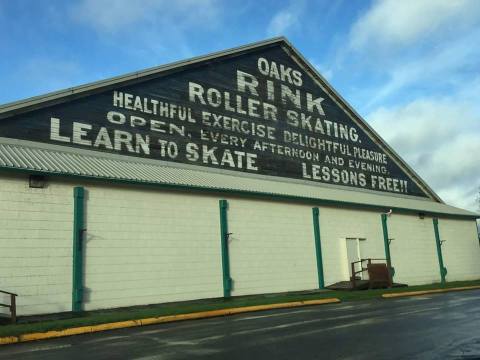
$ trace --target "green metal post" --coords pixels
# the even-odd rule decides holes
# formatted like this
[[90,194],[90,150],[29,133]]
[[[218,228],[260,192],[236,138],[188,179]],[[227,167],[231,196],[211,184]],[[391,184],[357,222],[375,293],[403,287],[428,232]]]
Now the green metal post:
[[436,242],[437,252],[439,264],[441,279],[441,284],[445,284],[446,281],[447,269],[444,265],[443,261],[442,248],[441,250],[442,243],[440,239],[438,224],[438,220],[437,218],[433,218],[433,223]]
[[219,200],[220,216],[221,245],[222,262],[223,282],[223,290],[224,298],[228,298],[231,296],[232,280],[230,276],[229,254],[228,245],[228,240],[229,236],[228,229],[228,221],[227,214],[228,204],[227,200]]
[[384,244],[386,261],[387,261],[387,265],[391,279],[390,279],[393,284],[393,275],[394,277],[393,270],[391,264],[391,260],[390,247],[388,231],[387,219],[387,215],[385,214],[381,214],[381,218],[383,231]]
[[317,267],[318,279],[319,289],[323,289],[325,285],[324,280],[323,263],[321,245],[320,227],[319,222],[319,208],[315,207],[316,208],[312,208],[313,225],[314,231],[314,236],[316,253]]
[[73,236],[73,263],[72,310],[74,312],[78,312],[82,311],[83,293],[83,243],[84,221],[84,194],[85,192],[83,187],[74,187],[74,213]]

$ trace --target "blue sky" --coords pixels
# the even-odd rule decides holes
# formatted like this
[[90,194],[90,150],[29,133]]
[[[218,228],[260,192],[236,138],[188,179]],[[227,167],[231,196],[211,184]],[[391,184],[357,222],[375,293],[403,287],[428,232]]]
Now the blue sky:
[[229,48],[283,34],[330,82],[346,99],[434,189],[447,203],[478,211],[478,193],[480,185],[480,17],[480,1],[472,0],[291,1],[143,0],[82,0],[70,1],[0,0],[0,79],[0,104],[145,68]]

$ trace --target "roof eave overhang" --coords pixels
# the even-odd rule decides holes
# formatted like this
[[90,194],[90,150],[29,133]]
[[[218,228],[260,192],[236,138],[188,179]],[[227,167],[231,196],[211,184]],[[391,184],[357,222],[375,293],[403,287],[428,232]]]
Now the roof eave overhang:
[[409,214],[415,214],[417,215],[421,213],[425,216],[475,220],[480,218],[480,214],[454,214],[446,212],[431,211],[427,210],[369,204],[332,200],[290,195],[262,192],[243,190],[236,190],[213,187],[167,183],[161,183],[145,181],[100,177],[88,175],[71,174],[40,170],[6,167],[0,166],[0,171],[5,172],[23,173],[25,174],[53,176],[59,178],[68,178],[91,181],[109,181],[110,183],[135,185],[155,187],[161,189],[172,189],[193,191],[201,193],[218,193],[220,194],[245,196],[282,201],[293,201],[297,202],[308,203],[314,206],[330,206],[354,209],[361,209],[382,212],[387,212],[391,210],[396,213]]

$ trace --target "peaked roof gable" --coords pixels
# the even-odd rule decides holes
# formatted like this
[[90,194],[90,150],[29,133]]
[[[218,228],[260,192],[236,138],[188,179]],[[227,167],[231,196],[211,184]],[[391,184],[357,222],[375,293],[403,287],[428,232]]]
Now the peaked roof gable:
[[[36,114],[43,109],[50,108],[82,99],[90,98],[97,94],[103,94],[116,89],[136,89],[160,78],[172,78],[170,85],[172,94],[179,91],[175,87],[175,74],[186,72],[193,75],[201,71],[207,71],[207,75],[200,79],[205,81],[189,82],[199,86],[196,100],[199,105],[207,105],[199,102],[207,102],[208,90],[213,89],[210,96],[215,97],[220,91],[215,92],[215,86],[219,89],[226,89],[230,86],[221,67],[233,59],[238,59],[243,56],[249,61],[248,55],[256,53],[267,62],[262,65],[258,62],[259,69],[271,82],[266,81],[267,92],[258,95],[273,103],[273,96],[267,88],[281,87],[282,101],[290,128],[283,131],[283,141],[294,145],[291,149],[300,146],[306,146],[304,153],[308,150],[310,140],[314,149],[326,153],[317,163],[327,162],[329,168],[343,169],[342,172],[321,171],[326,168],[302,162],[303,179],[314,180],[318,175],[320,182],[333,182],[332,178],[338,178],[338,185],[370,187],[362,184],[362,178],[358,179],[358,172],[367,171],[366,183],[372,183],[375,178],[376,185],[369,189],[381,191],[386,189],[387,184],[380,188],[379,181],[390,181],[391,192],[395,192],[403,186],[402,177],[406,177],[411,180],[413,191],[403,193],[418,196],[426,196],[438,202],[443,202],[428,186],[329,84],[285,38],[281,37],[216,53],[145,70],[20,101],[0,106],[0,119],[20,119],[25,116],[29,124],[33,121],[27,114]],[[286,64],[282,71],[279,65],[274,67],[268,60],[268,56],[274,56],[286,63],[288,59],[278,52],[278,49],[290,57],[299,69],[306,74],[301,84],[306,90],[295,88],[295,71],[294,66],[288,71]],[[289,171],[299,160],[298,154],[295,161],[280,162],[274,166],[276,159],[269,157],[260,164],[268,170],[265,175],[281,175],[284,168]],[[357,151],[356,155],[348,154],[326,149],[325,143],[319,146],[320,137],[328,142],[347,146],[349,151]],[[243,76],[243,90],[250,95],[255,95],[251,84],[257,80],[245,71],[237,70],[246,75],[237,75],[237,86],[239,76]],[[316,123],[308,117],[314,113],[326,115],[327,119],[347,116],[347,120],[336,122],[318,117]],[[328,98],[318,97],[312,82],[326,94]],[[5,120],[0,120],[0,136],[15,137],[13,133],[2,133],[1,123]],[[350,179],[342,182],[343,173],[355,177],[354,182]],[[345,141],[337,141],[339,131],[343,131]],[[309,137],[305,132],[309,134],[317,124],[318,132]],[[350,170],[346,171],[345,160],[351,163]],[[282,153],[277,155],[285,155],[285,150],[290,146],[283,146]],[[268,144],[262,149],[257,149],[264,152],[268,151]],[[155,87],[150,87],[149,92],[155,94]],[[349,128],[345,124],[349,121],[354,125]],[[232,160],[227,156],[226,163],[231,164]],[[26,136],[21,138],[28,140],[36,140]],[[302,112],[307,106],[310,112]],[[231,135],[227,140],[232,145]],[[190,156],[201,156],[192,152]],[[390,165],[381,167],[382,162]],[[49,126],[55,126],[53,119]],[[252,100],[250,104],[256,104],[256,100]],[[285,140],[286,133],[290,138]],[[329,134],[325,134],[327,126]],[[266,116],[272,118],[272,113]],[[387,156],[382,159],[382,153]],[[253,112],[254,117],[259,114]],[[361,135],[356,134],[357,129]],[[215,140],[210,137],[209,141]]]

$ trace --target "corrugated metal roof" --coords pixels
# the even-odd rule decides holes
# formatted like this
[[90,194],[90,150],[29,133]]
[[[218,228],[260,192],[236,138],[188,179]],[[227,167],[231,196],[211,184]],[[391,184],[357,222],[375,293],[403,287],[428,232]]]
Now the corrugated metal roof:
[[2,138],[0,142],[0,167],[41,173],[135,182],[161,185],[178,186],[221,191],[231,191],[302,199],[322,202],[343,203],[347,205],[358,205],[368,207],[379,207],[408,210],[430,213],[447,214],[459,216],[478,217],[478,214],[433,201],[373,192],[346,189],[303,181],[283,179],[272,177],[211,170],[195,166],[181,166],[158,161],[70,148],[63,146],[41,144]]

